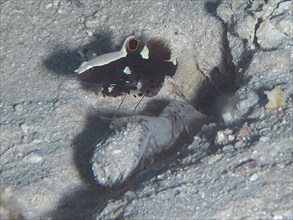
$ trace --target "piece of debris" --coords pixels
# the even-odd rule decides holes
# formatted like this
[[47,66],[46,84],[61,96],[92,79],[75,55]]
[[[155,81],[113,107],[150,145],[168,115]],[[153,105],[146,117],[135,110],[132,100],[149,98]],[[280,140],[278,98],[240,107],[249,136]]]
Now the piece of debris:
[[250,134],[248,127],[248,123],[246,121],[242,126],[240,130],[239,131],[238,135],[237,136],[237,140],[242,140],[251,135]]
[[285,105],[286,98],[286,94],[285,93],[280,87],[276,86],[273,90],[269,91],[265,91],[264,94],[266,94],[269,101],[265,106],[267,112],[269,113],[276,109]]

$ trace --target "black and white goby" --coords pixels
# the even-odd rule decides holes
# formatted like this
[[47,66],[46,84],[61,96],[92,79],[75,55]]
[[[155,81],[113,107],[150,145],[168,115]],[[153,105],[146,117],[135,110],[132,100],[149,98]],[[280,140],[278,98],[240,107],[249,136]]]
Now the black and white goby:
[[176,61],[171,61],[171,48],[164,40],[156,39],[150,39],[145,45],[140,38],[135,36],[130,36],[125,41],[120,51],[113,52],[104,54],[82,63],[79,68],[74,71],[79,74],[78,79],[83,82],[92,83],[100,83],[103,87],[102,94],[105,96],[109,96],[116,97],[124,94],[128,94],[132,91],[137,91],[138,96],[146,96],[151,97],[156,95],[162,87],[164,82],[165,76],[173,76],[177,70],[178,62]]

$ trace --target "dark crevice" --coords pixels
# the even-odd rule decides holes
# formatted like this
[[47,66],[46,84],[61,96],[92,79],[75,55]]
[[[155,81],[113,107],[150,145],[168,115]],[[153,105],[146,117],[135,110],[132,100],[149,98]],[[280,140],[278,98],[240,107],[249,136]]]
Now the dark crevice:
[[258,18],[257,21],[256,26],[255,24],[254,35],[253,44],[255,45],[257,49],[261,49],[261,47],[258,42],[257,35],[257,30],[259,29],[260,25],[263,21],[261,18]]
[[213,0],[215,1],[211,1],[205,2],[204,6],[206,11],[216,17],[218,17],[217,12],[217,8],[222,2],[222,0]]
[[[222,113],[222,110],[228,102],[228,99],[234,95],[238,89],[248,83],[250,79],[249,77],[245,76],[244,72],[248,69],[256,51],[257,50],[252,50],[246,45],[245,49],[241,55],[238,63],[234,64],[228,38],[228,33],[233,34],[231,27],[220,18],[216,13],[217,6],[222,2],[220,1],[210,1],[205,4],[206,10],[221,22],[223,27],[222,40],[222,61],[219,66],[214,68],[209,74],[210,78],[206,78],[203,83],[202,87],[195,97],[192,100],[197,110],[198,110],[205,114],[212,116],[220,117]],[[250,8],[249,4],[247,7]]]

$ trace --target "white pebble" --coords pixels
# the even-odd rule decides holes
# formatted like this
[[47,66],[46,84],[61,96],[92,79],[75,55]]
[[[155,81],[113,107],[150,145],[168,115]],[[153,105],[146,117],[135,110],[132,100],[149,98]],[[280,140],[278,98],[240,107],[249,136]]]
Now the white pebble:
[[41,162],[43,158],[40,156],[36,154],[34,154],[30,156],[29,161],[32,163],[37,163]]
[[262,137],[260,137],[259,141],[261,142],[265,142],[271,139],[269,138],[271,137],[264,136]]

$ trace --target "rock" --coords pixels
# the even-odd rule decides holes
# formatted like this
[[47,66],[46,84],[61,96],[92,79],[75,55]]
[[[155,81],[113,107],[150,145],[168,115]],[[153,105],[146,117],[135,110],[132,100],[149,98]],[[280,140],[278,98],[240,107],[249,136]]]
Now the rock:
[[173,147],[174,143],[178,141],[179,137],[184,131],[192,135],[193,123],[199,123],[205,116],[196,111],[192,106],[185,102],[173,101],[163,110],[159,117],[145,116],[135,116],[118,118],[113,122],[111,127],[115,129],[115,134],[109,138],[104,142],[98,144],[92,159],[92,169],[96,180],[100,185],[111,186],[119,184],[125,181],[139,165],[145,161],[149,160],[152,162],[155,155],[160,153],[165,150]]
[[233,134],[232,136],[233,132],[231,129],[227,128],[228,129],[218,131],[216,136],[215,139],[215,144],[222,145],[227,145],[234,141],[235,137]]
[[[263,22],[260,25],[256,32],[257,40],[258,43],[262,49],[266,50],[270,50],[275,49],[289,45],[292,46],[293,44],[292,36],[288,36],[288,31],[289,27],[292,27],[293,23],[289,22],[286,17],[282,16],[283,17],[278,17],[278,21],[275,19],[271,20],[267,19]],[[278,26],[275,26],[277,22]],[[289,20],[292,21],[292,19]]]

